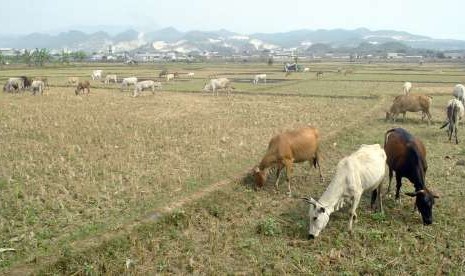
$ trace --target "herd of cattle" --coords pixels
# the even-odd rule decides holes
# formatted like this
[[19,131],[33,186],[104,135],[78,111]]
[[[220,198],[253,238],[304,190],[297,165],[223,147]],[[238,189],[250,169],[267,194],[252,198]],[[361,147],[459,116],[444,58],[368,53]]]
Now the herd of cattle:
[[[357,151],[339,161],[333,178],[323,195],[317,200],[310,197],[303,198],[309,205],[309,226],[308,235],[309,239],[317,237],[327,224],[331,213],[340,209],[346,203],[350,203],[349,231],[352,231],[352,225],[357,216],[356,211],[363,192],[371,192],[371,207],[383,211],[382,203],[381,186],[386,174],[386,163],[389,171],[389,184],[386,192],[389,193],[391,181],[395,171],[396,181],[396,200],[400,197],[401,180],[404,176],[414,184],[415,192],[405,194],[416,198],[415,207],[419,210],[424,224],[429,225],[433,222],[432,208],[437,194],[426,187],[425,176],[428,167],[426,160],[426,148],[420,139],[415,137],[403,128],[395,128],[387,131],[384,136],[384,148],[378,144],[370,145],[361,145]],[[254,168],[253,173],[257,187],[263,187],[267,179],[269,168],[276,168],[276,180],[275,185],[277,189],[281,171],[285,169],[289,197],[291,193],[290,179],[293,171],[293,164],[308,161],[318,170],[321,181],[323,180],[319,162],[320,133],[315,127],[305,127],[299,129],[285,132],[277,135],[270,140],[266,153],[259,164]],[[431,118],[430,109],[432,102],[432,97],[420,94],[411,94],[412,84],[406,81],[403,86],[403,94],[396,97],[386,115],[386,119],[396,120],[399,114],[403,114],[404,119],[407,112],[421,112],[423,121],[427,116],[429,125]],[[459,83],[452,89],[454,98],[449,101],[446,108],[447,119],[441,128],[448,127],[449,142],[454,134],[456,143],[458,143],[457,133],[458,123],[464,117],[465,93],[465,87]],[[30,89],[35,96],[37,92],[41,95],[48,84],[47,78],[31,79],[25,76],[10,78],[4,86],[3,91],[10,92]],[[130,85],[134,86],[133,94],[135,98],[141,91],[149,89],[154,93],[156,89],[161,89],[162,85],[160,81],[146,80],[139,81],[137,77],[128,77],[121,80],[121,90],[129,89]],[[214,94],[218,95],[218,90],[223,89],[230,93],[232,88],[230,79],[213,77],[204,86],[203,91],[210,91]],[[86,92],[90,93],[91,84],[89,80],[80,81],[78,77],[69,77],[68,84],[76,87],[75,91],[76,95]],[[103,70],[94,70],[91,75],[91,80],[103,80],[106,85],[111,82],[118,83],[117,75],[111,74],[102,79]],[[256,74],[252,80],[253,84],[266,83],[267,74]],[[165,77],[167,82],[178,77],[178,73],[161,72],[159,77]],[[189,78],[193,77],[195,73],[186,73]],[[317,80],[322,73],[317,72]],[[376,200],[378,204],[374,207]]]
[[[401,179],[405,177],[413,184],[415,192],[409,192],[404,194],[415,198],[414,208],[420,212],[424,226],[433,223],[433,207],[435,200],[439,195],[426,187],[425,176],[428,167],[426,159],[426,149],[421,140],[402,128],[394,128],[387,131],[384,135],[384,148],[378,144],[368,145],[361,145],[357,151],[339,161],[334,177],[320,198],[316,200],[311,197],[301,198],[309,204],[308,216],[309,220],[308,238],[312,239],[318,236],[326,226],[332,213],[343,207],[345,203],[350,203],[349,231],[352,231],[352,225],[357,216],[356,211],[363,193],[371,192],[371,207],[383,213],[381,187],[386,174],[386,163],[389,171],[389,181],[386,193],[389,193],[392,179],[395,172],[396,182],[396,201],[400,198]],[[291,196],[291,190],[290,181],[293,170],[293,164],[308,161],[319,170],[320,181],[323,179],[319,162],[319,154],[320,134],[316,128],[308,126],[303,128],[285,132],[277,135],[270,140],[266,153],[259,164],[252,171],[256,185],[259,189],[265,185],[270,168],[276,169],[276,177],[275,188],[277,189],[282,169],[286,169],[286,180],[288,187],[288,195]],[[431,97],[424,95],[416,95],[410,94],[412,83],[406,82],[403,87],[404,95],[396,96],[386,118],[395,120],[397,115],[401,113],[405,116],[405,112],[422,112],[422,121],[426,115],[431,120],[431,115],[429,111],[432,101]],[[458,122],[464,117],[464,97],[465,87],[459,84],[454,87],[453,94],[454,98],[449,101],[447,107],[447,120],[441,128],[448,126],[449,142],[454,132],[457,144],[457,130]]]

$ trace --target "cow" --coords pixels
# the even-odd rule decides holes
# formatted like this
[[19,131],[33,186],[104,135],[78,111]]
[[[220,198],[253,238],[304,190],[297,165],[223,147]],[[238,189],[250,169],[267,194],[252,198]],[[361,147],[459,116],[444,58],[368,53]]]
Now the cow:
[[78,84],[79,82],[79,77],[68,77],[67,86],[74,86]]
[[278,188],[278,184],[281,171],[285,168],[286,170],[286,179],[288,186],[288,195],[291,196],[291,190],[290,181],[293,170],[293,163],[299,163],[308,161],[316,168],[318,167],[321,182],[323,179],[319,163],[319,146],[320,138],[319,131],[313,127],[308,126],[297,129],[284,132],[273,137],[269,142],[266,153],[262,159],[258,166],[254,167],[253,173],[257,187],[261,187],[265,184],[267,176],[267,170],[272,167],[277,167],[277,175],[275,185],[276,191]]
[[392,119],[393,122],[395,122],[399,114],[403,114],[403,118],[405,121],[405,116],[406,112],[415,112],[422,111],[422,120],[424,120],[426,114],[428,118],[428,123],[429,125],[432,117],[430,113],[430,109],[432,102],[432,97],[426,95],[418,94],[408,94],[406,95],[401,95],[396,97],[393,102],[388,112],[386,112],[386,120]]
[[45,88],[45,83],[43,81],[39,80],[34,80],[31,85],[32,93],[34,95],[36,95],[36,91],[37,92],[42,95]]
[[83,81],[80,81],[77,86],[75,92],[76,95],[79,95],[81,91],[84,93],[86,88],[87,90],[87,94],[91,93],[90,92],[90,82],[87,80]]
[[464,116],[465,111],[462,102],[456,98],[452,99],[448,102],[446,110],[447,120],[440,128],[441,129],[447,126],[448,126],[448,130],[449,142],[450,142],[453,134],[454,134],[456,142],[457,145],[458,143],[457,132],[459,122]]
[[461,84],[458,84],[454,87],[453,92],[453,96],[462,102],[462,103],[465,107],[465,86]]
[[127,78],[123,78],[121,85],[121,91],[125,90],[123,89],[125,88],[129,88],[129,85],[136,85],[136,84],[138,81],[137,77],[129,77]]
[[142,81],[137,83],[134,90],[133,97],[135,97],[139,94],[137,93],[140,92],[146,89],[150,88],[154,95],[155,89],[161,89],[162,87],[161,83],[159,82],[155,82],[151,80],[145,80],[147,81]]
[[105,79],[104,83],[105,81],[105,84],[109,84],[111,80],[112,81],[115,83],[117,83],[117,75],[113,74],[109,75],[106,75]]
[[416,198],[415,205],[421,214],[424,226],[432,224],[433,220],[432,208],[438,195],[426,187],[425,176],[427,170],[426,153],[426,149],[421,140],[415,137],[406,130],[402,128],[394,128],[389,130],[385,133],[384,144],[384,148],[387,157],[386,162],[389,169],[389,180],[387,193],[389,193],[393,172],[395,172],[396,180],[396,192],[395,197],[398,201],[400,197],[399,192],[402,185],[401,181],[403,177],[407,178],[414,186],[416,192],[409,192],[404,194]]
[[403,89],[404,95],[408,95],[412,87],[412,86],[411,82],[405,82],[403,85]]
[[316,73],[316,79],[318,80],[322,79],[323,75],[323,71],[319,71],[317,72]]
[[170,80],[174,80],[174,79],[176,75],[174,73],[170,73],[166,75],[166,81],[169,82]]
[[189,72],[187,75],[188,78],[193,78],[195,74],[193,72]]
[[102,72],[104,71],[100,70],[93,70],[93,71],[91,75],[92,80],[100,80],[102,77]]
[[355,152],[339,161],[337,166],[335,175],[323,194],[318,200],[308,197],[303,198],[309,205],[309,222],[308,239],[312,239],[318,236],[326,226],[332,213],[342,208],[345,203],[351,203],[348,231],[352,233],[352,226],[353,222],[357,217],[356,210],[359,204],[361,197],[364,192],[372,192],[371,202],[371,206],[374,211],[374,204],[377,197],[378,201],[379,212],[382,212],[381,186],[386,174],[386,154],[379,144],[363,145]]
[[267,75],[265,74],[258,74],[256,75],[255,75],[253,80],[253,84],[258,84],[260,80],[265,84],[266,84],[267,80]]
[[231,86],[231,83],[229,79],[225,78],[220,78],[218,79],[212,79],[204,86],[203,91],[207,92],[211,90],[214,95],[218,95],[218,90],[221,89],[225,89],[227,92],[229,97],[231,90],[231,89],[235,89]]

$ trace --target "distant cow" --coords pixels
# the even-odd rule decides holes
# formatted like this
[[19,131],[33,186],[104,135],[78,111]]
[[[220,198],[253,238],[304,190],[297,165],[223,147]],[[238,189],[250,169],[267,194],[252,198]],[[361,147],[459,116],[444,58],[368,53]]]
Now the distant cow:
[[106,75],[105,79],[104,83],[105,81],[105,84],[109,84],[111,80],[112,81],[115,83],[117,83],[117,76],[114,74],[110,75]]
[[44,89],[49,88],[49,84],[48,79],[47,77],[36,77],[34,80],[42,81],[44,84],[44,85],[43,89],[46,90]]
[[17,87],[14,89],[15,91],[24,90],[24,80],[21,78],[9,78],[7,82],[10,89],[9,93],[10,91],[11,93],[11,88]]
[[187,75],[188,78],[193,78],[194,77],[194,73],[193,72],[189,72]]
[[225,89],[227,92],[229,97],[231,90],[231,89],[235,89],[231,86],[231,83],[229,79],[225,78],[220,78],[218,79],[212,79],[204,86],[203,91],[207,92],[211,90],[214,95],[218,95],[218,90],[221,89]]
[[93,70],[93,71],[91,75],[92,80],[100,80],[102,77],[102,72],[104,71],[100,70]]
[[8,82],[4,84],[3,91],[6,92],[13,92],[13,91],[17,92],[19,91],[19,87],[17,83],[15,82],[6,81]]
[[462,102],[462,103],[465,107],[465,86],[461,84],[457,84],[454,88],[453,92],[453,96]]
[[306,67],[305,67],[303,71],[304,72],[310,72],[310,68]]
[[24,76],[20,76],[19,79],[20,77],[23,81],[23,89],[27,89],[30,88],[30,87],[32,83],[32,79],[28,77]]
[[68,77],[67,86],[74,86],[78,84],[79,82],[79,77]]
[[175,74],[173,73],[169,73],[171,74],[167,74],[166,77],[166,81],[168,82],[173,79],[175,78]]
[[411,82],[405,82],[403,85],[403,91],[405,95],[409,94],[410,90],[411,90],[412,86]]
[[87,90],[87,94],[91,93],[90,92],[90,82],[87,80],[83,81],[80,81],[77,86],[75,92],[76,95],[79,95],[81,91],[84,93],[86,88]]
[[36,91],[37,92],[42,95],[44,90],[45,86],[44,82],[40,80],[34,80],[31,85],[32,93],[34,95],[36,95]]
[[318,80],[322,78],[323,76],[323,71],[319,71],[317,72],[316,73],[316,79]]
[[129,85],[133,84],[131,85],[136,85],[137,81],[138,81],[137,77],[130,77],[126,78],[123,78],[121,86],[121,91],[125,90],[124,89],[124,88],[128,88],[129,86]]
[[145,80],[147,81],[142,81],[137,83],[134,90],[133,97],[135,97],[139,94],[137,93],[140,92],[146,89],[150,88],[153,94],[155,91],[155,89],[161,89],[162,87],[161,83],[159,82],[155,82],[151,80]]
[[258,74],[254,76],[253,84],[258,84],[260,80],[265,84],[266,84],[267,80],[267,75],[265,74]]

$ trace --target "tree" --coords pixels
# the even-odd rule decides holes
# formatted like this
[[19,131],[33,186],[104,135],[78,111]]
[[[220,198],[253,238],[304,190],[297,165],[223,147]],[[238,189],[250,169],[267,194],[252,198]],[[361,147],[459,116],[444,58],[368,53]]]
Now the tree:
[[32,55],[32,59],[33,58],[35,64],[39,66],[43,66],[44,64],[45,63],[50,61],[51,59],[50,51],[48,49],[44,48],[40,49],[36,48]]
[[83,51],[76,51],[78,52],[73,52],[71,55],[75,61],[77,61],[82,62],[87,56],[87,54]]
[[69,64],[70,55],[69,53],[64,51],[63,49],[62,51],[61,58],[61,62],[64,63]]
[[21,56],[21,60],[29,66],[33,65],[32,64],[33,59],[33,55],[30,51],[26,49],[22,55]]

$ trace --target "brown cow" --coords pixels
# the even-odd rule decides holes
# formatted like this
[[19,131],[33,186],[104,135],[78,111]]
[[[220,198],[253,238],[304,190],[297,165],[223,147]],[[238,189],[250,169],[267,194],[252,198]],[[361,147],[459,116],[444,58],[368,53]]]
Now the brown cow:
[[83,81],[80,81],[77,86],[75,92],[76,95],[79,95],[81,91],[84,93],[86,88],[87,90],[87,94],[91,93],[90,92],[90,82],[87,80]]
[[413,193],[406,193],[407,196],[416,197],[416,201],[415,205],[421,214],[424,225],[431,225],[433,220],[432,209],[434,203],[434,199],[439,197],[434,193],[426,188],[425,175],[427,170],[426,153],[426,149],[421,140],[413,136],[403,128],[394,128],[387,131],[385,135],[385,140],[384,147],[387,158],[387,164],[389,168],[389,176],[388,193],[389,193],[391,181],[393,176],[393,172],[395,172],[396,178],[396,199],[399,199],[399,192],[402,184],[401,181],[402,177],[405,177],[413,183],[415,190]]

